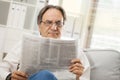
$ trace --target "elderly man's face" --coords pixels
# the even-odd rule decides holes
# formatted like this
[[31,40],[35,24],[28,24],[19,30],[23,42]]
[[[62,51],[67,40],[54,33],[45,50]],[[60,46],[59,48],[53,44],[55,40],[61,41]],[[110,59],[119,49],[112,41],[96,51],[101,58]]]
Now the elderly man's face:
[[63,26],[63,17],[60,11],[56,9],[52,8],[48,10],[44,13],[44,14],[42,18],[42,21],[40,25],[39,23],[39,30],[41,34],[41,36],[45,37],[56,38],[60,38],[61,34],[61,30]]

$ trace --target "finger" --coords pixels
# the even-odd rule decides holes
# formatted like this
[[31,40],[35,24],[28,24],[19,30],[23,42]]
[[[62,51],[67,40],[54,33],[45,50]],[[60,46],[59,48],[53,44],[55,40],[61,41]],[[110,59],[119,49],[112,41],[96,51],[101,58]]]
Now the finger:
[[70,69],[68,69],[72,72],[76,70],[84,71],[83,70],[85,69],[82,67],[78,67],[76,66],[74,67]]
[[27,78],[14,74],[11,75],[11,80],[27,80]]
[[68,68],[71,69],[75,67],[84,68],[82,64],[78,63],[74,63],[76,64],[73,64]]
[[73,64],[77,63],[81,63],[80,59],[72,59],[71,62]]
[[20,71],[15,71],[14,74],[24,77],[28,77],[29,76],[25,73]]
[[79,70],[79,68],[78,67],[74,67],[69,69],[71,73],[72,72],[75,70]]
[[84,68],[81,64],[77,63],[69,67],[69,71],[75,73],[73,74],[77,74],[78,75],[83,73],[84,69]]
[[18,71],[14,71],[11,76],[12,80],[27,80],[27,74],[26,74],[23,72]]
[[75,70],[71,73],[76,74],[77,77],[78,75],[78,77],[82,75],[83,73],[83,71],[79,70]]
[[81,68],[81,69],[77,67],[73,67],[75,68],[70,69],[70,73],[71,72],[79,76],[81,76],[83,74],[83,70],[85,69]]

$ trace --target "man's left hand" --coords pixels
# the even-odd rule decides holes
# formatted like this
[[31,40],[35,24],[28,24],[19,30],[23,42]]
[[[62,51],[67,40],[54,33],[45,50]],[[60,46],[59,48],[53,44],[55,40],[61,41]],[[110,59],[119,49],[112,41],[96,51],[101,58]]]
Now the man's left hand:
[[69,71],[75,74],[76,74],[76,80],[79,80],[79,77],[83,74],[84,68],[80,60],[81,59],[75,59],[71,60],[71,65],[69,67]]

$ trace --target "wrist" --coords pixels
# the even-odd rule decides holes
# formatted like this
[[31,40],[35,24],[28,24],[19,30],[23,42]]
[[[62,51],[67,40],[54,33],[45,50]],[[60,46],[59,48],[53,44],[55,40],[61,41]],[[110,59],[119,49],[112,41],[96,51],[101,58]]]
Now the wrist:
[[79,80],[79,76],[76,76],[76,80]]

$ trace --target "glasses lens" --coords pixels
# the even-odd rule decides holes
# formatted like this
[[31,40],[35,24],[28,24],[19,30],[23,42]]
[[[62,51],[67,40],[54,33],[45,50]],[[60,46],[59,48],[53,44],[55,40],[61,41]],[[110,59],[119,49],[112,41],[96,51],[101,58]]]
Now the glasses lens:
[[46,21],[42,21],[45,25],[46,26],[52,26],[54,24],[58,27],[62,27],[63,26],[63,22],[59,21],[53,22],[48,20]]
[[53,24],[52,21],[46,21],[44,22],[46,26],[51,26]]
[[55,22],[58,27],[62,27],[63,26],[63,22],[59,21],[57,21]]

